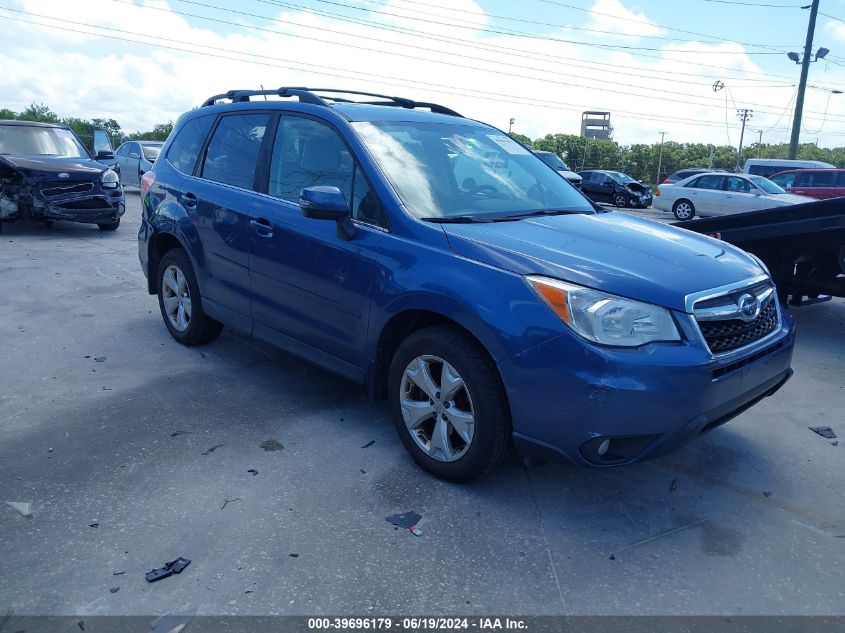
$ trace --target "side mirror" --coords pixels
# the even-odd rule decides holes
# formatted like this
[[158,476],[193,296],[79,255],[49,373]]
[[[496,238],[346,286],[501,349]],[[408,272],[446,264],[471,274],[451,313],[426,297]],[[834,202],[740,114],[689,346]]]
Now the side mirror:
[[337,234],[340,239],[351,240],[355,233],[355,227],[351,220],[349,206],[343,193],[336,186],[314,186],[303,189],[300,194],[299,205],[304,217],[320,220],[334,220],[337,224]]
[[100,161],[101,160],[110,160],[114,159],[114,152],[107,150],[99,150],[96,155],[96,160]]

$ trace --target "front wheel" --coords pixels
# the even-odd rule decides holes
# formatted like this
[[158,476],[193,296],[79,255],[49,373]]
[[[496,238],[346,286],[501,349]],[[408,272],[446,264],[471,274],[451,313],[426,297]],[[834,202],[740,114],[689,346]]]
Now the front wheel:
[[612,198],[614,206],[618,207],[623,208],[628,206],[628,197],[623,194],[616,193],[618,194],[614,194]]
[[162,257],[158,271],[158,295],[161,314],[168,330],[175,340],[185,345],[191,346],[205,344],[217,338],[222,330],[222,324],[206,315],[202,309],[201,296],[191,262],[184,250],[176,248],[169,251]]
[[457,483],[469,482],[488,474],[504,460],[510,440],[510,417],[506,396],[496,366],[479,344],[458,328],[446,326],[435,326],[416,331],[401,343],[391,362],[388,382],[393,420],[401,441],[417,462],[425,469],[439,477]]
[[674,217],[678,220],[681,221],[692,219],[695,215],[695,209],[693,203],[685,199],[681,199],[674,204],[672,209]]

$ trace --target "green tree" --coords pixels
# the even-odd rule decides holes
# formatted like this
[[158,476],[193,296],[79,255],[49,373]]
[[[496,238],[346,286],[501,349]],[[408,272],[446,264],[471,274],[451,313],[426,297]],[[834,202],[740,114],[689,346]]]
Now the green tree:
[[52,123],[59,122],[59,118],[47,105],[31,103],[27,108],[18,114],[17,118],[20,120],[34,121]]
[[509,136],[521,143],[529,147],[532,147],[532,143],[531,139],[527,136],[513,132],[510,132]]

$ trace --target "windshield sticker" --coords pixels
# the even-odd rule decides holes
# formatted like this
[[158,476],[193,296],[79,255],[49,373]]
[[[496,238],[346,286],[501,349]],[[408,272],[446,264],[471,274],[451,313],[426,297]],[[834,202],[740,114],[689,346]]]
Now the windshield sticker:
[[529,151],[511,138],[505,135],[487,135],[487,137],[503,149],[509,154],[514,155],[522,155],[529,154]]

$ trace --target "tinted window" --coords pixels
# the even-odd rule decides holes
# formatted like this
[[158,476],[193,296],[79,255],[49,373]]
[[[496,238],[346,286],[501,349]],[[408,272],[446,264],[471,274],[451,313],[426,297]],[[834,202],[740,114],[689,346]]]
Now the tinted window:
[[121,156],[128,156],[129,150],[128,151],[129,144],[125,144],[121,146],[120,146],[116,152],[115,153],[116,155]]
[[188,174],[192,174],[207,134],[214,120],[214,115],[206,115],[190,119],[184,124],[177,134],[167,153],[167,160],[179,171]]
[[140,158],[139,144],[135,143],[130,143],[128,149],[129,156],[133,158]]
[[222,117],[209,143],[203,164],[202,177],[205,179],[245,189],[252,189],[262,141],[269,121],[269,114],[263,113],[254,114],[235,114]]
[[750,182],[743,178],[731,176],[726,179],[726,190],[731,192],[744,193],[750,193],[753,188]]
[[591,182],[595,184],[600,185],[606,182],[609,177],[605,173],[599,172],[593,172],[590,178]]
[[344,141],[334,129],[315,120],[297,117],[283,116],[280,120],[272,153],[268,194],[297,204],[303,188],[315,186],[336,186],[341,190],[350,206],[351,214],[354,219],[372,224],[380,224],[380,205],[366,178],[349,151]]
[[716,190],[720,190],[722,187],[723,176],[711,175],[707,175],[694,180],[686,186],[693,188]]
[[784,188],[793,187],[796,177],[796,173],[792,172],[771,177],[772,182]]
[[141,146],[144,158],[150,161],[154,161],[159,155],[162,146],[154,145],[152,146],[146,145]]
[[804,187],[831,187],[835,186],[836,180],[836,173],[832,170],[820,170],[818,171],[808,170],[800,173],[797,186]]
[[36,126],[2,125],[0,129],[0,154],[76,157],[90,158],[88,152],[69,129]]
[[768,194],[784,194],[785,192],[782,188],[767,178],[758,176],[749,176],[749,180],[758,187]]

